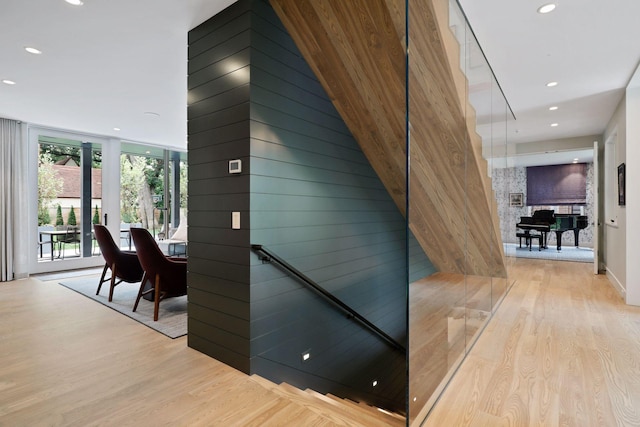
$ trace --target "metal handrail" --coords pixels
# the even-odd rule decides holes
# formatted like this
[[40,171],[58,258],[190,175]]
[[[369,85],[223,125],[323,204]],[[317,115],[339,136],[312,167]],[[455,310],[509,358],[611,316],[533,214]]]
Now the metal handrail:
[[264,246],[257,244],[252,244],[251,247],[254,251],[262,253],[267,256],[259,258],[264,262],[269,262],[273,260],[305,284],[310,287],[320,295],[347,313],[348,318],[353,318],[385,341],[397,350],[406,353],[406,348],[399,343],[393,338],[357,312],[341,300],[332,294],[288,263],[273,253],[267,250]]

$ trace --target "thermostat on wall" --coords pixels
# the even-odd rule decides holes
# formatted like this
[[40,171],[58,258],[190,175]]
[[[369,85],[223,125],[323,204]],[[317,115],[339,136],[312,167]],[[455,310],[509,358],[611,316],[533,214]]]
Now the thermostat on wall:
[[241,173],[242,169],[242,161],[239,159],[235,160],[230,160],[229,163],[229,173],[232,174]]

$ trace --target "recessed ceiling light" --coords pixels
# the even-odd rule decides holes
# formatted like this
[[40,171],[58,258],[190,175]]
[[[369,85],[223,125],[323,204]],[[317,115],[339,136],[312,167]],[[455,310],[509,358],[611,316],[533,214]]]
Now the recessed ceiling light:
[[68,3],[75,6],[80,6],[84,4],[82,0],[64,0]]
[[556,123],[553,123],[549,126],[554,127],[556,127],[560,124]]
[[16,82],[11,80],[5,79],[1,81],[4,82],[2,83],[9,85],[15,85],[16,83]]
[[121,129],[117,127],[114,127],[113,130],[116,131],[120,131]]
[[42,53],[43,52],[38,49],[33,47],[25,47],[25,50],[30,53],[33,54],[38,55]]
[[554,81],[550,82],[545,85],[548,87],[554,87],[558,85],[558,82]]
[[552,11],[556,8],[556,5],[552,3],[548,3],[550,4],[547,4],[540,6],[537,10],[538,13],[544,14],[548,13]]
[[557,106],[553,106],[549,108],[550,111],[554,111],[559,109],[558,108]]

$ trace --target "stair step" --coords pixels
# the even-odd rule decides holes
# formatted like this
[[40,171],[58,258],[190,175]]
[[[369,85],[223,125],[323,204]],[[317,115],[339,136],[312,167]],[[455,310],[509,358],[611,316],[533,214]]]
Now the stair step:
[[405,426],[405,418],[401,415],[379,410],[379,409],[365,403],[360,403],[330,394],[325,395],[310,389],[301,390],[287,383],[276,384],[258,375],[251,375],[251,380],[260,385],[271,393],[324,417],[337,425],[352,426]]
[[378,408],[365,403],[359,403],[352,400],[339,397],[331,394],[327,394],[326,397],[341,405],[344,405],[347,410],[358,412],[360,414],[370,416],[379,421],[383,421],[383,425],[392,425],[405,426],[405,418],[398,414],[393,414],[387,411],[384,411]]
[[405,424],[406,419],[403,415],[385,410],[381,408],[377,408],[367,404],[367,403],[362,402],[357,403],[361,406],[367,407],[367,408],[375,410],[378,413],[383,414],[384,417],[390,417],[399,422],[403,425]]
[[363,412],[355,411],[351,408],[340,402],[335,402],[320,393],[304,391],[297,388],[286,383],[277,384],[273,383],[266,379],[257,375],[252,375],[250,378],[255,382],[279,397],[314,413],[329,421],[334,425],[343,426],[367,427],[368,426],[388,426],[389,424],[385,419],[377,414],[373,415],[367,412]]

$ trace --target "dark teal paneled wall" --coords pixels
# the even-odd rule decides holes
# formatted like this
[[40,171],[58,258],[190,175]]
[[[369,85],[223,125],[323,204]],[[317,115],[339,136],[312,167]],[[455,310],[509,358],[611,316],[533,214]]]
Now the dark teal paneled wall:
[[[407,264],[409,258],[413,279],[432,274],[433,268],[413,237],[407,246],[405,221],[309,67],[266,0],[241,0],[190,33],[189,60],[189,286],[189,345],[238,368],[268,378],[403,410],[406,380],[404,355],[393,349],[272,264],[263,264],[249,249],[250,244],[263,244],[320,284],[400,342],[406,342]],[[228,159],[243,159],[243,174],[228,175]],[[242,230],[231,230],[231,211],[241,211]],[[311,360],[302,363],[301,352],[311,350]]]
[[[330,100],[267,1],[255,1],[253,6],[251,46],[251,176],[250,189],[251,243],[265,245],[404,345],[406,340],[407,270],[407,250],[405,221]],[[251,350],[253,371],[277,381],[285,379],[295,384],[341,395],[355,395],[367,401],[400,410],[404,409],[405,377],[405,358],[380,339],[320,299],[312,292],[274,265],[263,264],[253,255],[251,272]],[[424,253],[413,260],[425,276],[434,270]],[[313,357],[302,363],[300,354],[310,349]]]
[[250,146],[250,32],[251,15],[248,2],[239,2],[189,33],[188,95],[189,171],[189,257],[188,264],[189,306],[188,341],[190,346],[247,373],[250,373],[250,307],[249,228],[231,230],[231,211],[249,212],[249,175],[228,175],[228,159],[242,159],[248,165]]

